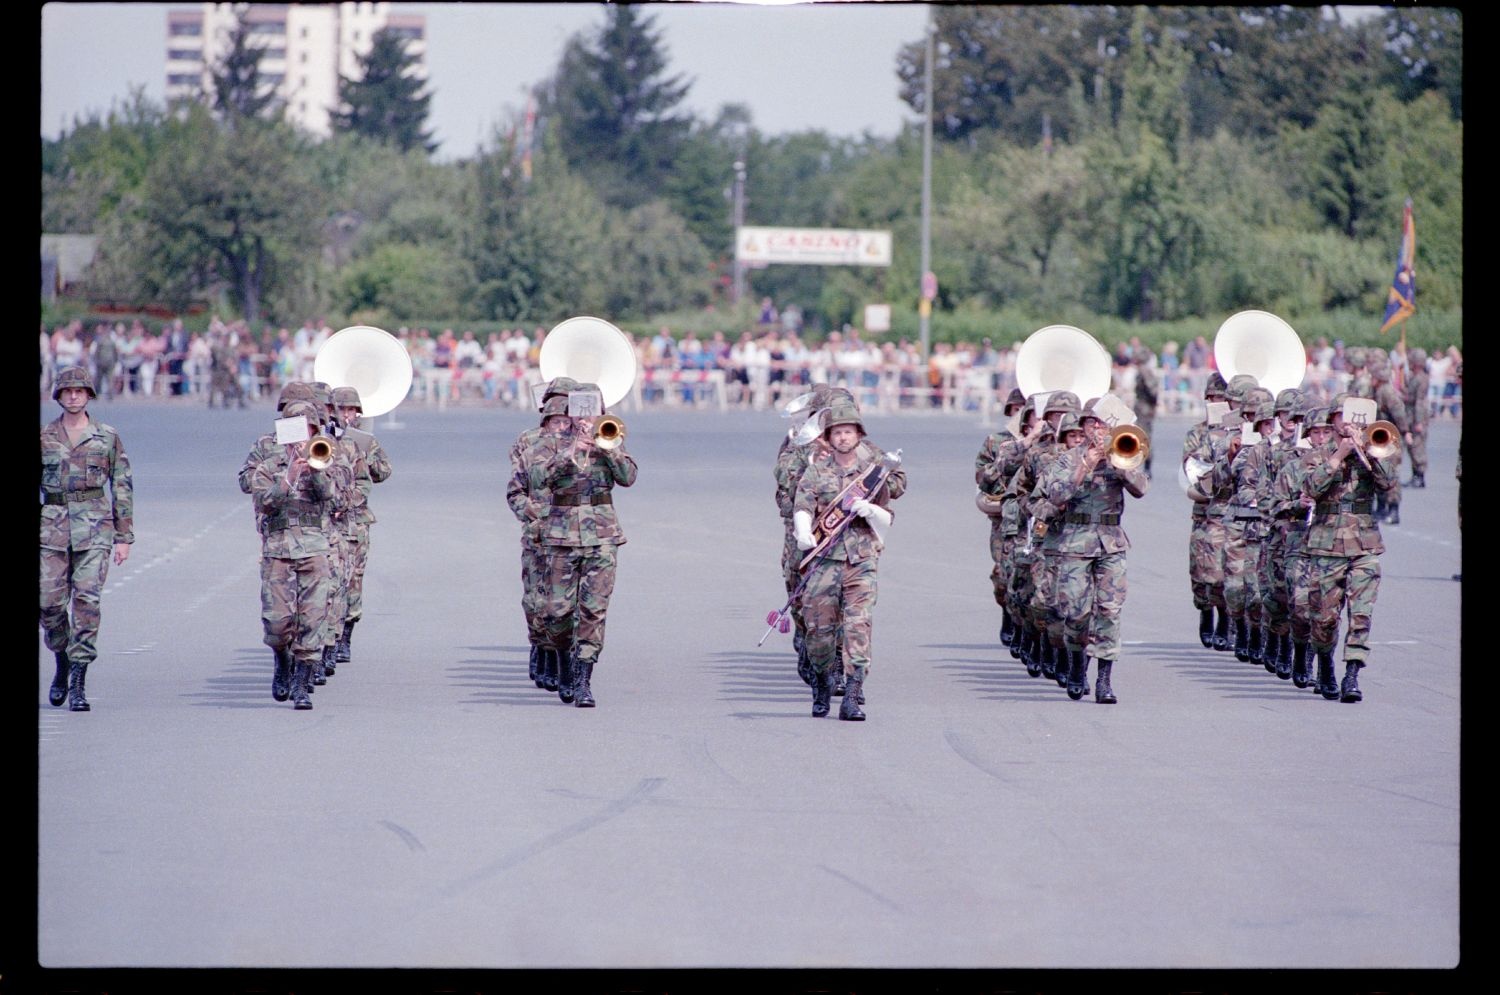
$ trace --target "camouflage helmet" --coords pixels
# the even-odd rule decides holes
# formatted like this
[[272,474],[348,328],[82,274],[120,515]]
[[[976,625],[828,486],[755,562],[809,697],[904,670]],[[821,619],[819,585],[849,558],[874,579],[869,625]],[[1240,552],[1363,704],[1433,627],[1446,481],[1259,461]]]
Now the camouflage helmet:
[[847,388],[829,385],[828,397],[825,407],[831,408],[835,406],[848,405],[858,412],[859,406],[853,394]]
[[560,396],[565,397],[569,392],[577,390],[581,387],[578,382],[572,378],[564,376],[554,378],[547,384],[542,397],[543,402],[553,397]]
[[1253,376],[1246,374],[1237,374],[1228,381],[1225,393],[1227,399],[1236,404],[1242,404],[1246,395],[1250,390],[1258,388],[1258,381]]
[[1082,414],[1070,411],[1063,414],[1057,426],[1057,438],[1062,439],[1069,431],[1082,431]]
[[540,409],[541,419],[540,424],[544,426],[548,418],[559,415],[566,416],[568,412],[568,400],[566,394],[554,394],[544,400]]
[[1081,409],[1081,403],[1076,394],[1070,391],[1058,390],[1049,395],[1043,412],[1044,416],[1059,412],[1077,414]]
[[79,366],[71,366],[59,371],[54,382],[53,399],[57,401],[62,390],[70,388],[80,388],[86,390],[91,399],[98,396],[91,378],[87,370]]
[[1255,395],[1253,401],[1248,400],[1243,410],[1253,426],[1262,422],[1276,419],[1277,411],[1274,400],[1267,391],[1262,394]]
[[302,381],[290,381],[282,387],[278,400],[277,411],[284,411],[286,405],[295,400],[302,400],[311,401],[315,400],[315,396],[310,385]]
[[1360,369],[1364,367],[1366,362],[1365,350],[1364,347],[1352,346],[1345,349],[1345,358],[1347,363],[1351,368]]
[[1251,417],[1263,405],[1269,406],[1272,412],[1271,417],[1275,415],[1275,397],[1266,388],[1254,387],[1245,392],[1240,402],[1240,410],[1243,417]]
[[286,418],[305,417],[312,425],[318,425],[323,413],[312,400],[299,398],[288,401],[281,411],[281,417]]
[[1027,399],[1018,387],[1012,389],[1006,399],[1003,406],[1003,410],[1008,410],[1013,407],[1025,407],[1027,403]]
[[1287,413],[1289,418],[1301,417],[1298,413],[1305,403],[1304,394],[1300,389],[1294,387],[1284,389],[1275,398],[1275,409],[1278,414]]
[[1210,373],[1205,385],[1204,396],[1205,400],[1214,396],[1227,396],[1227,384],[1222,374],[1215,370]]
[[335,387],[331,392],[332,402],[335,407],[352,407],[362,411],[362,403],[357,390],[350,386]]
[[1348,391],[1343,391],[1333,395],[1329,402],[1329,407],[1332,412],[1337,413],[1341,412],[1346,401],[1351,398],[1359,396]]
[[1304,429],[1310,429],[1316,427],[1332,427],[1332,417],[1334,409],[1330,407],[1313,407],[1308,410],[1304,422]]
[[317,403],[323,405],[325,408],[332,405],[332,388],[326,382],[320,381],[312,381],[309,385],[313,394],[313,400]]
[[852,403],[836,402],[828,410],[824,420],[824,439],[828,438],[833,428],[842,425],[854,425],[862,438],[866,434],[858,409]]
[[1423,367],[1428,359],[1426,351],[1419,347],[1414,347],[1408,351],[1408,364],[1411,368],[1416,369]]

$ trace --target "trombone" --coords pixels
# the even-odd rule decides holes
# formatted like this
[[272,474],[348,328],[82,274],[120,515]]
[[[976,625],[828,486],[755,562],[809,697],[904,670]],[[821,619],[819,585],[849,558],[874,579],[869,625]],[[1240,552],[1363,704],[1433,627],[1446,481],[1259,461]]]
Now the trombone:
[[1401,442],[1399,428],[1393,423],[1386,420],[1380,420],[1367,425],[1364,435],[1364,450],[1371,456],[1377,459],[1384,459],[1401,451]]
[[1118,425],[1111,431],[1107,453],[1110,464],[1117,470],[1133,470],[1142,466],[1150,451],[1150,442],[1143,429],[1137,425]]
[[600,417],[595,424],[593,440],[595,446],[600,449],[608,451],[618,448],[624,441],[626,434],[626,427],[624,421],[616,416],[607,414]]
[[333,461],[334,444],[332,439],[325,435],[319,434],[308,440],[307,447],[307,463],[313,469],[319,471],[326,469]]

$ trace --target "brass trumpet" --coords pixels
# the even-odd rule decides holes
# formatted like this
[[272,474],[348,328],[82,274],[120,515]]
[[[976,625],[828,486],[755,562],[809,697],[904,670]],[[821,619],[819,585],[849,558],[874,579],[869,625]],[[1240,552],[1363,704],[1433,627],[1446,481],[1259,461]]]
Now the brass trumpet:
[[619,447],[624,441],[626,434],[626,426],[622,419],[612,415],[603,415],[597,421],[594,427],[594,435],[593,440],[596,447],[605,450],[612,450]]
[[1369,424],[1365,430],[1364,449],[1372,458],[1383,459],[1401,451],[1401,441],[1399,429],[1393,422],[1381,420]]
[[327,468],[333,460],[334,441],[327,436],[320,434],[308,439],[307,450],[307,458],[308,464],[312,469],[321,471]]
[[1110,464],[1118,470],[1132,470],[1141,466],[1150,452],[1150,443],[1143,429],[1135,425],[1119,425],[1112,430],[1107,453]]

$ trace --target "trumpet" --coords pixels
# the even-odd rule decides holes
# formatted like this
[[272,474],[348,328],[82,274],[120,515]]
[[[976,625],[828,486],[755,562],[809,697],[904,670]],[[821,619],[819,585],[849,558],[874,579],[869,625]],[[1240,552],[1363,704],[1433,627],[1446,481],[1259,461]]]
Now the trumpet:
[[1364,449],[1371,456],[1377,459],[1383,459],[1401,451],[1401,442],[1399,428],[1393,423],[1385,419],[1369,424],[1365,430]]
[[1150,443],[1143,429],[1135,425],[1119,425],[1112,430],[1109,440],[1107,457],[1111,465],[1119,470],[1132,470],[1141,466],[1150,452]]
[[612,450],[619,447],[624,441],[626,434],[626,427],[622,419],[612,415],[603,415],[595,422],[593,441],[595,446],[604,450]]
[[307,463],[313,469],[319,471],[326,469],[333,462],[334,441],[326,435],[318,434],[307,441]]

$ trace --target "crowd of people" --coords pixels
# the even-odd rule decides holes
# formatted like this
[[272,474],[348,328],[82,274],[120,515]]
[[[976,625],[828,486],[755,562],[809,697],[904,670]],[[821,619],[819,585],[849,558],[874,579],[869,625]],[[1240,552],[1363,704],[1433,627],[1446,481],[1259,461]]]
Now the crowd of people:
[[[989,411],[1016,386],[1015,364],[1020,342],[934,343],[924,363],[919,345],[904,337],[882,339],[847,325],[816,340],[802,337],[800,321],[776,320],[774,309],[753,327],[739,333],[679,334],[664,326],[651,336],[634,336],[640,372],[628,403],[636,407],[774,408],[805,392],[812,383],[831,383],[849,390],[865,410]],[[309,319],[294,331],[284,327],[253,333],[242,320],[226,323],[215,316],[204,333],[186,331],[178,318],[151,330],[141,321],[70,322],[41,332],[41,392],[47,397],[56,371],[77,364],[90,372],[102,398],[184,397],[228,404],[275,397],[285,382],[313,379],[313,359],[333,330],[320,319]],[[413,363],[412,400],[434,405],[485,404],[519,409],[530,405],[530,386],[541,381],[538,360],[546,329],[510,328],[481,337],[472,330],[401,328],[394,333],[407,348]],[[1143,370],[1150,370],[1157,414],[1193,413],[1215,364],[1211,344],[1200,335],[1183,346],[1168,341],[1157,353],[1133,338],[1114,349],[1114,392],[1134,404],[1148,396],[1135,386]],[[1399,342],[1385,352],[1402,379],[1426,372],[1430,418],[1458,418],[1462,403],[1462,354],[1456,345],[1422,356],[1419,372]],[[1307,345],[1308,368],[1303,390],[1324,401],[1347,389],[1357,375],[1365,349],[1319,338]]]

